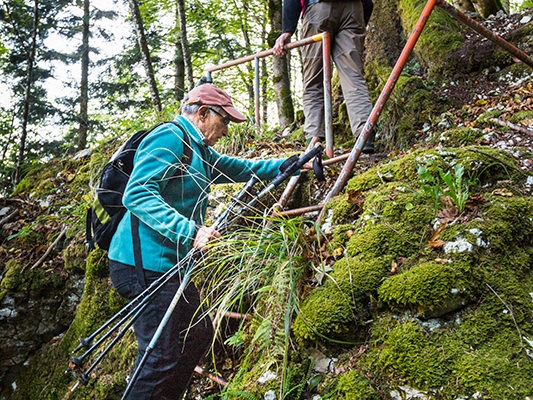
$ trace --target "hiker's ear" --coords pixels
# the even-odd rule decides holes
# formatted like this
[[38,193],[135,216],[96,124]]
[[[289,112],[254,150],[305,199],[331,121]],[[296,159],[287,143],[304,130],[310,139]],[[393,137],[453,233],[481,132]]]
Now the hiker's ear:
[[209,113],[209,107],[204,105],[202,105],[198,110],[199,117],[202,119],[208,118],[207,117]]

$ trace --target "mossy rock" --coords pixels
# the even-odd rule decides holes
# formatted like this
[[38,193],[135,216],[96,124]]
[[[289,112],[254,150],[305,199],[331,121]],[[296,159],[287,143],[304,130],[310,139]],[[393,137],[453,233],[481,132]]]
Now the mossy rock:
[[74,243],[69,244],[63,253],[64,265],[65,270],[70,271],[76,271],[81,272],[85,271],[86,262],[87,256],[87,246],[83,243]]
[[[449,56],[455,50],[459,48],[463,42],[463,38],[460,33],[461,29],[460,25],[446,12],[436,7],[427,22],[414,50],[418,60],[428,69],[429,75],[433,78],[437,78],[446,72],[453,68],[453,63]],[[401,0],[399,4],[400,17],[403,25],[409,32],[414,28],[419,18],[426,3],[419,0]],[[435,64],[434,60],[440,60]]]
[[16,260],[13,259],[7,262],[4,270],[5,272],[0,284],[0,300],[9,293],[20,291],[28,292],[37,296],[41,292],[45,290],[59,289],[64,287],[65,283],[63,278],[57,271],[45,270],[41,268],[27,269]]
[[439,316],[465,306],[468,301],[472,299],[472,291],[476,284],[470,278],[468,265],[441,264],[433,262],[424,262],[409,270],[388,278],[379,288],[379,298],[391,306],[393,310],[412,310],[418,315],[425,318]]
[[383,258],[365,259],[355,258],[342,258],[333,265],[333,271],[326,279],[325,283],[313,291],[302,303],[300,312],[295,321],[293,328],[294,335],[298,341],[304,342],[312,341],[323,338],[332,338],[344,340],[350,340],[357,336],[367,317],[371,298],[376,291],[389,265]]
[[381,398],[378,393],[372,385],[372,381],[366,378],[357,370],[352,370],[339,376],[336,391],[338,396],[337,399],[352,400],[358,400],[362,399],[369,400],[377,400]]

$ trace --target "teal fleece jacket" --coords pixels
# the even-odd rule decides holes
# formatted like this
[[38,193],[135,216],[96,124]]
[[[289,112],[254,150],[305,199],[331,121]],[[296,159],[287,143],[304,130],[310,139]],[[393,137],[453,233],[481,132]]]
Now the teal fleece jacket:
[[208,204],[208,196],[211,184],[248,181],[253,171],[261,180],[269,180],[277,176],[284,159],[270,160],[243,160],[220,154],[203,143],[203,135],[191,121],[182,116],[177,116],[176,120],[187,132],[192,149],[192,158],[187,171],[180,176],[174,177],[177,168],[181,165],[184,146],[182,130],[172,124],[163,124],[152,131],[139,145],[134,160],[134,167],[124,193],[123,202],[127,210],[113,237],[108,254],[110,259],[128,265],[135,266],[131,225],[131,214],[136,215],[139,219],[139,234],[143,268],[151,271],[164,272],[171,268],[191,250],[197,227],[202,225]]

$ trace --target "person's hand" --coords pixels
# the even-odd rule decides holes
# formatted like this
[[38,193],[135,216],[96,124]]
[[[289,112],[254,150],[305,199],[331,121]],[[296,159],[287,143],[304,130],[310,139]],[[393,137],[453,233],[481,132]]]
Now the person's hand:
[[292,35],[293,34],[289,32],[285,32],[280,35],[277,39],[273,48],[273,54],[277,56],[282,56],[286,54],[285,45],[289,43],[291,39]]
[[204,226],[200,226],[194,240],[193,247],[197,249],[201,249],[208,244],[208,242],[212,240],[221,236],[221,234],[213,228]]

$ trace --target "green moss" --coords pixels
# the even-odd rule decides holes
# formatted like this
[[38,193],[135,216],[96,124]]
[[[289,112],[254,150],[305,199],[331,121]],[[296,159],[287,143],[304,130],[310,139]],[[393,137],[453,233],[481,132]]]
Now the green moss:
[[533,111],[529,110],[521,110],[523,111],[518,111],[509,116],[509,121],[515,123],[519,123],[524,120],[529,120],[533,119]]
[[343,374],[339,377],[336,389],[339,396],[338,399],[353,400],[358,400],[362,399],[369,400],[376,400],[380,398],[375,389],[373,388],[370,380],[362,376],[360,372],[356,370],[353,370]]
[[471,348],[460,355],[454,363],[453,374],[458,377],[457,384],[465,393],[479,393],[485,398],[505,399],[516,398],[526,398],[533,394],[533,389],[531,385],[531,377],[533,373],[532,362],[521,354],[509,352],[509,346],[517,342],[516,332],[499,328],[487,343],[477,348]]
[[463,128],[458,128],[447,130],[441,133],[437,140],[438,142],[434,144],[441,144],[445,146],[456,147],[466,145],[470,145],[478,143],[483,139],[484,132],[480,129],[461,127]]
[[433,387],[438,387],[445,383],[450,372],[445,355],[440,349],[429,341],[423,329],[414,320],[407,320],[400,324],[394,324],[384,338],[380,353],[376,361],[376,367],[385,373],[398,384],[406,382],[418,389],[426,390]]
[[51,270],[47,270],[40,268],[28,269],[23,266],[16,260],[11,260],[6,263],[5,274],[0,283],[0,300],[9,293],[13,293],[18,291],[33,292],[37,294],[44,290],[51,290],[64,287],[64,280],[57,271]]
[[83,243],[73,243],[67,247],[63,253],[64,265],[65,270],[70,271],[75,271],[82,272],[85,270],[85,266],[87,255],[87,246]]
[[[452,68],[452,60],[448,57],[455,50],[459,48],[463,41],[462,35],[460,33],[460,25],[445,11],[435,7],[425,25],[424,29],[417,42],[414,51],[420,61],[426,68],[430,68],[429,72],[431,76],[439,76],[447,70]],[[403,0],[399,2],[399,11],[402,24],[409,33],[414,28],[421,14],[426,2],[419,0]],[[439,59],[439,64],[433,61]]]
[[300,312],[294,323],[293,331],[297,340],[302,342],[324,338],[335,338],[343,340],[350,340],[358,335],[357,328],[362,326],[367,316],[367,309],[371,296],[377,289],[389,265],[383,258],[375,258],[364,261],[360,258],[342,258],[333,265],[333,271],[322,286],[313,291],[302,304]]
[[448,264],[444,265],[432,262],[426,262],[400,274],[390,277],[379,288],[379,298],[395,309],[403,309],[412,310],[425,317],[435,315],[442,315],[463,306],[472,296],[471,291],[475,282],[470,281],[469,265],[462,265]]
[[367,222],[367,226],[361,231],[351,237],[347,245],[347,254],[351,257],[361,255],[366,259],[370,259],[378,257],[384,257],[389,260],[389,263],[399,257],[403,257],[407,258],[419,249],[420,232],[408,232],[409,227],[400,222],[390,224]]
[[4,299],[5,295],[21,287],[24,280],[21,272],[22,266],[15,260],[9,260],[6,264],[3,277],[0,283],[0,299]]

